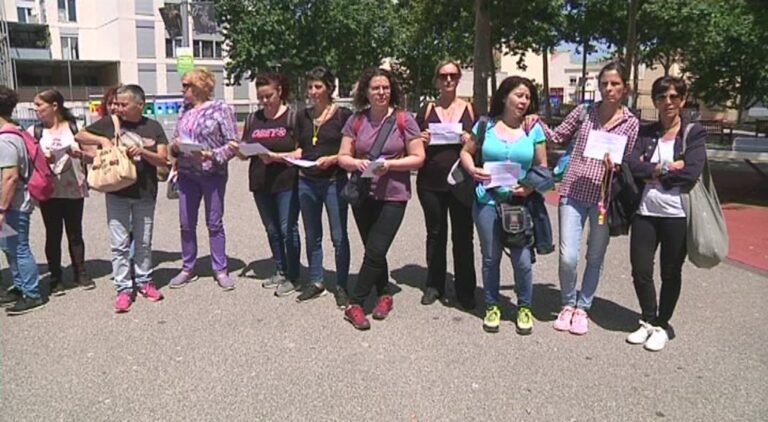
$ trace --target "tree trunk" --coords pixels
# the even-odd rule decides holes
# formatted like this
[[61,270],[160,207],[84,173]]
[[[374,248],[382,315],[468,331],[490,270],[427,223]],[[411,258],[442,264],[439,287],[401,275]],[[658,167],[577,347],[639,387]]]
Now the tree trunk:
[[545,46],[542,50],[543,80],[543,92],[545,104],[545,118],[548,123],[551,122],[552,112],[549,90],[549,60],[548,55],[549,47]]
[[639,102],[639,67],[640,63],[639,56],[635,54],[633,61],[633,66],[632,70],[633,76],[633,81],[632,81],[634,93],[632,104],[630,106],[631,109],[637,109],[637,105]]
[[479,115],[486,115],[488,111],[488,79],[490,66],[488,62],[489,57],[488,53],[491,44],[490,21],[488,10],[488,0],[475,0],[475,27],[474,60],[473,99],[475,108]]
[[[634,56],[636,55],[637,39],[636,29],[637,17],[640,4],[640,0],[630,0],[628,16],[627,43],[625,61],[625,72],[628,72],[624,77],[628,80],[630,75],[629,74],[631,68],[634,63]],[[637,90],[637,87],[633,88]]]
[[496,68],[495,64],[495,60],[493,51],[493,47],[489,42],[489,64],[491,83],[491,97],[495,94],[497,87]]

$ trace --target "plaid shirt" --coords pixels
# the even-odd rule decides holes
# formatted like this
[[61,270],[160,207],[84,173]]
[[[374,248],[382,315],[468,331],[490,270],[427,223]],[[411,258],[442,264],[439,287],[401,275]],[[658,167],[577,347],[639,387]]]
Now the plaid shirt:
[[[590,204],[597,204],[601,198],[602,181],[604,177],[605,171],[602,160],[583,157],[590,130],[602,130],[598,116],[598,107],[594,106],[590,108],[586,118],[579,127],[579,118],[585,105],[581,105],[568,114],[562,123],[554,131],[544,125],[546,135],[548,140],[556,143],[575,142],[568,167],[560,187],[560,195]],[[627,137],[627,143],[623,160],[628,161],[637,138],[639,126],[639,120],[624,106],[622,117],[606,132]],[[578,129],[578,136],[574,138]]]

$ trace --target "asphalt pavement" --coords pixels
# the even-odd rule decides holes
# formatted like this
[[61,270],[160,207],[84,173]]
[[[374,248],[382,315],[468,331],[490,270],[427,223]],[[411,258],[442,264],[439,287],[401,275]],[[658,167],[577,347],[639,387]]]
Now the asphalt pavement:
[[[373,321],[371,330],[359,333],[343,320],[331,294],[309,303],[295,303],[295,297],[277,298],[260,284],[273,271],[266,236],[247,185],[247,164],[235,161],[230,168],[225,223],[231,270],[238,280],[235,291],[221,292],[211,277],[207,235],[202,214],[198,228],[200,239],[199,281],[179,290],[161,289],[167,298],[155,304],[139,298],[127,315],[113,313],[114,288],[110,279],[110,256],[103,195],[95,193],[87,200],[85,217],[88,266],[98,283],[95,291],[69,290],[65,296],[53,298],[43,310],[17,317],[0,316],[0,421],[188,421],[192,420],[263,421],[468,421],[497,419],[544,421],[690,421],[711,420],[758,421],[768,419],[768,324],[764,324],[768,277],[727,264],[707,271],[684,265],[682,296],[672,323],[678,336],[657,354],[625,343],[625,336],[637,327],[638,307],[630,277],[627,237],[611,239],[603,276],[593,305],[591,331],[583,337],[553,331],[552,324],[560,307],[556,253],[539,257],[534,269],[534,333],[525,337],[516,334],[512,323],[514,298],[511,263],[502,261],[502,294],[507,298],[500,333],[491,335],[482,331],[482,310],[470,314],[453,306],[451,287],[446,302],[424,307],[419,302],[426,273],[423,216],[415,194],[389,256],[390,278],[395,287],[394,310],[385,322]],[[163,198],[158,201],[154,235],[155,281],[164,286],[181,266],[177,203]],[[33,220],[33,249],[44,273],[43,226],[38,211]],[[350,213],[350,239],[352,246],[352,283],[362,260],[361,242]],[[326,226],[324,245],[327,281],[334,284],[333,252]],[[476,240],[475,259],[480,283],[480,254]],[[306,274],[306,259],[302,249],[302,280]],[[478,285],[477,299],[482,304],[482,292]],[[550,208],[554,226],[557,214]]]

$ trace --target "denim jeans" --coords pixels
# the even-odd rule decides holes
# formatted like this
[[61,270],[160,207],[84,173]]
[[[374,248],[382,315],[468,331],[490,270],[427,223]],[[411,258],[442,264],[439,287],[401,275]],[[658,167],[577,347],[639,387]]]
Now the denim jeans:
[[[503,252],[503,248],[500,241],[501,227],[495,205],[481,204],[476,202],[473,206],[473,213],[481,248],[482,260],[482,274],[486,305],[498,304],[500,300],[500,263]],[[531,306],[533,291],[533,278],[531,250],[527,248],[515,248],[510,250],[511,254],[511,261],[514,271],[515,288],[518,306]]]
[[224,211],[224,202],[227,179],[227,175],[199,175],[180,173],[178,178],[179,198],[179,216],[181,231],[182,269],[193,273],[198,253],[197,240],[197,226],[200,201],[204,201],[205,219],[208,229],[212,266],[215,274],[228,273],[228,259],[226,253],[226,239],[223,221]]
[[[106,199],[107,218],[110,232],[110,241],[112,253],[112,265],[114,281],[118,292],[133,290],[130,270],[131,260],[133,261],[133,274],[137,286],[152,281],[152,236],[156,201],[152,199],[136,199],[107,194]],[[134,253],[131,257],[131,238],[133,242]]]
[[298,191],[294,189],[276,193],[254,192],[253,195],[264,226],[267,232],[268,239],[276,268],[276,272],[285,276],[292,281],[298,281],[300,269],[300,241],[298,227],[299,206]]
[[[599,224],[599,210],[597,204],[589,204],[565,197],[561,197],[559,208],[559,274],[562,304],[586,310],[590,309],[602,271],[604,258],[610,238],[607,224]],[[587,219],[589,219],[589,231],[587,243],[586,266],[583,276],[581,293],[577,294],[577,267],[579,259],[581,242],[585,225]]]
[[315,179],[300,177],[298,191],[300,206],[306,237],[306,252],[309,265],[309,282],[320,283],[324,282],[322,241],[323,235],[322,214],[323,206],[325,206],[331,233],[331,239],[334,247],[337,278],[337,286],[346,290],[350,263],[350,248],[347,230],[348,208],[346,201],[341,197],[340,193],[347,182],[346,176],[331,180]]
[[1,239],[0,246],[6,255],[14,282],[14,286],[18,288],[27,298],[34,299],[40,298],[39,281],[39,273],[36,261],[30,247],[29,240],[31,213],[26,213],[15,210],[7,210],[6,213],[5,223],[18,232],[18,235],[11,236]]

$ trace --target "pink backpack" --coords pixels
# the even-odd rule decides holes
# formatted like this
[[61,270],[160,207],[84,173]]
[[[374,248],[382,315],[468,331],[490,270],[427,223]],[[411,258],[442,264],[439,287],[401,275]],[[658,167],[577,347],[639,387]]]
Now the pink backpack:
[[[0,134],[12,134],[22,138],[27,152],[29,167],[28,165],[29,176],[27,180],[27,187],[32,198],[40,202],[49,200],[53,194],[55,186],[55,178],[53,173],[38,142],[32,135],[16,126],[11,124],[6,124],[0,130]],[[24,174],[20,176],[24,179]]]

